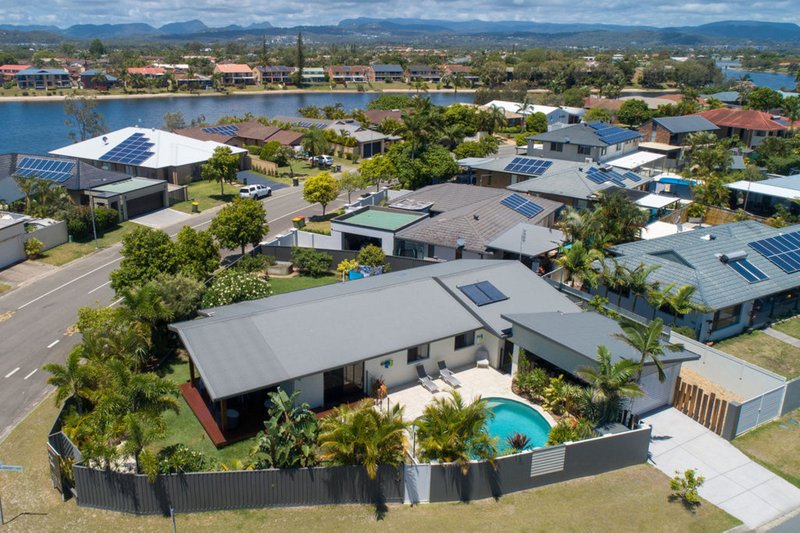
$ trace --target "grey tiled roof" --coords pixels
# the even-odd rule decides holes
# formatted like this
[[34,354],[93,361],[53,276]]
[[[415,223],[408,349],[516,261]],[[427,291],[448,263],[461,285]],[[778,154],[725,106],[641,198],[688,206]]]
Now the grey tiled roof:
[[[620,263],[632,269],[641,263],[660,266],[649,278],[663,286],[673,283],[678,287],[688,285],[696,286],[695,301],[716,309],[745,302],[800,287],[800,272],[787,274],[750,247],[747,243],[786,233],[800,230],[800,225],[778,229],[753,221],[745,221],[693,230],[655,239],[639,241],[615,246],[610,249]],[[746,252],[749,261],[769,276],[767,280],[751,284],[719,259],[719,254],[729,254],[738,251]],[[701,238],[709,235],[715,236],[712,240]]]
[[578,145],[600,147],[606,147],[610,145],[606,142],[602,141],[596,130],[586,123],[581,123],[532,136],[527,138],[539,142],[555,142],[568,143]]
[[690,115],[686,116],[681,116],[654,118],[653,122],[657,123],[672,133],[676,134],[707,131],[716,131],[720,128],[702,116]]

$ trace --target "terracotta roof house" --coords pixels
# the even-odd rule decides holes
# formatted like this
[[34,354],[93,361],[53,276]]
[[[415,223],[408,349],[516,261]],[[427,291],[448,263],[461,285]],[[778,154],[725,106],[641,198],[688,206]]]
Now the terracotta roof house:
[[271,126],[266,126],[257,121],[247,121],[238,123],[218,126],[187,128],[176,130],[174,133],[202,141],[213,141],[239,147],[250,145],[262,146],[268,142],[277,141],[286,146],[298,146],[301,142],[304,134]]
[[0,67],[0,77],[2,77],[3,81],[9,81],[13,80],[15,75],[20,72],[27,69],[32,67],[32,65],[26,64],[21,65],[13,64],[6,64],[1,66]]
[[[768,136],[783,136],[791,125],[789,119],[758,110],[727,108],[721,108],[706,111],[697,114],[719,127],[717,134],[720,138],[739,137],[748,147],[755,148]],[[794,126],[800,126],[800,120]]]
[[140,75],[146,78],[162,78],[166,73],[166,69],[159,67],[131,67],[127,69],[128,74],[133,75]]
[[215,65],[214,72],[222,75],[222,83],[225,85],[252,85],[258,83],[260,76],[259,71],[252,68],[245,64],[219,64]]

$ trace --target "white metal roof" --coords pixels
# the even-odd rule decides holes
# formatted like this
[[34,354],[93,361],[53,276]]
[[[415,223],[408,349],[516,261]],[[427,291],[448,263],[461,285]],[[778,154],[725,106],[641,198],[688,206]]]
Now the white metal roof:
[[630,170],[636,169],[646,164],[665,158],[664,154],[659,154],[651,152],[642,151],[638,151],[611,161],[606,161],[606,164],[619,168]]
[[[172,167],[205,162],[211,157],[215,148],[226,145],[213,141],[203,141],[161,130],[135,127],[128,127],[67,146],[50,152],[52,154],[73,157],[85,160],[98,161],[105,154],[134,134],[140,133],[155,145],[149,149],[154,155],[135,166],[147,168],[159,168]],[[247,153],[245,149],[232,146],[228,146],[234,154]]]
[[680,201],[680,199],[674,196],[663,196],[656,194],[649,194],[635,201],[636,204],[641,207],[659,209]]
[[765,195],[779,198],[790,199],[794,199],[800,197],[800,191],[789,188],[766,184],[756,181],[752,181],[740,180],[726,185],[726,187],[735,190]]

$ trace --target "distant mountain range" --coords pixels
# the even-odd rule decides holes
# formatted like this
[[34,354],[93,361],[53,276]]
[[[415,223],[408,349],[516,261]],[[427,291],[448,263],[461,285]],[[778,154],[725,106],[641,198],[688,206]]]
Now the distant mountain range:
[[549,23],[529,21],[459,21],[401,18],[356,18],[342,20],[336,25],[302,26],[288,28],[274,27],[268,22],[255,23],[247,26],[233,25],[211,28],[199,20],[170,23],[157,28],[145,23],[75,25],[64,29],[55,26],[35,25],[23,26],[0,24],[0,42],[11,43],[40,42],[58,42],[65,39],[86,40],[98,38],[110,41],[140,41],[145,40],[186,41],[190,40],[213,41],[270,36],[285,36],[302,31],[320,42],[331,41],[385,43],[427,43],[482,46],[492,44],[506,45],[512,43],[522,46],[605,46],[609,47],[755,45],[799,46],[800,40],[800,26],[792,23],[749,21],[722,21],[696,26],[667,27],[637,26],[586,23],[582,24]]

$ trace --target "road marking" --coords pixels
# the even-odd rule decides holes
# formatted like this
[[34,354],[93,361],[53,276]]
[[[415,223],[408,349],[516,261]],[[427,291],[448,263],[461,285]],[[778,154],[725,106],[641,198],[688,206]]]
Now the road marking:
[[9,378],[10,377],[20,370],[20,368],[18,367],[16,368],[7,374],[6,373],[5,378]]
[[60,342],[60,339],[57,339],[47,346],[48,349],[52,348],[54,346]]
[[34,373],[36,373],[38,369],[35,369],[32,371],[24,377],[24,380],[26,380],[31,377]]
[[122,301],[123,301],[124,298],[120,298],[118,299],[107,306],[107,308],[110,308],[116,305]]
[[77,281],[121,260],[123,257],[119,257],[92,270],[67,282],[28,302],[19,307],[18,310],[20,310],[35,302]]
[[0,313],[0,322],[6,321],[12,317],[14,313],[14,311],[8,311],[4,313]]
[[111,283],[111,281],[109,281],[93,289],[86,294],[91,294],[100,289]]

